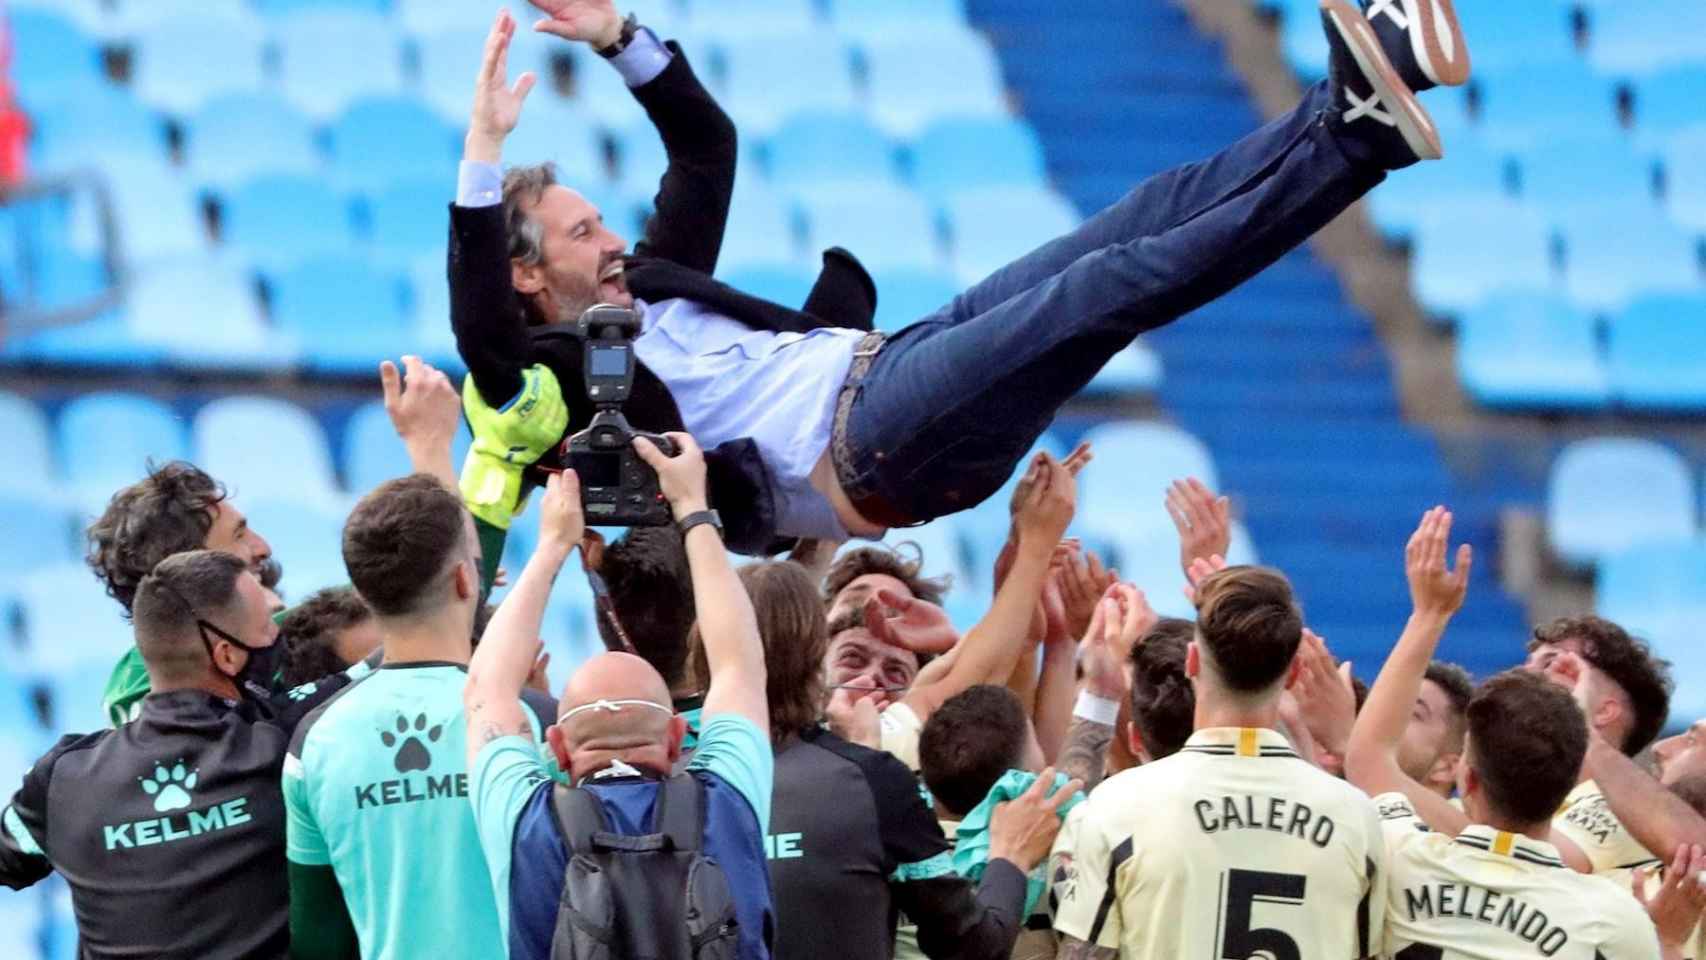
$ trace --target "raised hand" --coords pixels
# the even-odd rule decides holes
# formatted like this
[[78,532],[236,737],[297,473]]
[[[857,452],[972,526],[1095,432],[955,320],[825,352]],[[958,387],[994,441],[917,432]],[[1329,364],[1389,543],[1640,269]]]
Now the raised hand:
[[1118,581],[1118,573],[1104,568],[1100,557],[1093,551],[1085,551],[1075,546],[1069,553],[1061,569],[1059,581],[1061,597],[1064,604],[1068,630],[1073,637],[1083,637],[1088,627],[1097,605],[1110,588]]
[[1460,609],[1465,599],[1472,562],[1472,550],[1468,544],[1461,544],[1457,551],[1455,570],[1448,570],[1446,557],[1453,515],[1443,507],[1436,507],[1427,512],[1407,544],[1405,558],[1406,572],[1415,613],[1434,617],[1450,617]]
[[1706,909],[1706,891],[1701,887],[1702,871],[1706,871],[1706,851],[1699,846],[1681,845],[1677,850],[1658,889],[1649,893],[1654,871],[1651,867],[1640,868],[1632,875],[1632,893],[1646,910],[1663,944],[1667,947],[1681,947],[1693,932]]
[[586,42],[597,50],[613,45],[620,37],[622,19],[615,9],[612,0],[528,0],[534,7],[547,15],[547,19],[536,22],[533,30],[571,41]]
[[560,548],[565,555],[581,543],[585,530],[585,519],[578,477],[572,469],[551,474],[547,479],[546,492],[541,505],[540,544]]
[[465,142],[465,159],[494,164],[500,160],[502,143],[517,124],[523,103],[536,82],[536,75],[530,71],[522,73],[511,87],[507,80],[507,55],[516,25],[508,10],[500,10],[486,41],[483,59],[477,76],[469,130]]
[[959,635],[945,611],[940,607],[926,601],[915,599],[882,587],[865,601],[864,614],[866,627],[874,635],[885,642],[917,653],[940,654],[952,649],[959,641]]
[[1226,569],[1228,565],[1223,556],[1217,554],[1193,560],[1185,569],[1187,584],[1183,591],[1186,598],[1194,604],[1196,589],[1203,580],[1215,573]]
[[1312,736],[1322,748],[1342,761],[1356,720],[1356,704],[1350,662],[1335,668],[1333,658],[1323,639],[1305,627],[1298,655],[1302,666],[1295,689],[1302,719]]
[[1230,505],[1227,497],[1218,496],[1195,477],[1174,481],[1167,492],[1165,500],[1166,509],[1179,534],[1181,566],[1187,573],[1195,560],[1224,555],[1228,552],[1231,536]]
[[1035,545],[1047,544],[1050,551],[1062,538],[1073,517],[1076,500],[1076,482],[1070,470],[1046,452],[1039,455],[1036,477],[1014,518],[1014,525],[1019,543]]
[[677,520],[708,507],[706,468],[703,452],[695,440],[688,434],[680,431],[664,434],[678,447],[678,453],[672,457],[667,456],[646,437],[635,437],[633,446],[640,457],[658,473],[661,492],[669,503]]
[[461,397],[447,376],[417,356],[410,355],[403,358],[403,371],[389,360],[381,362],[380,371],[384,408],[397,434],[411,450],[417,446],[424,450],[442,448],[448,450],[461,421]]
[[1108,588],[1096,606],[1091,622],[1081,641],[1086,686],[1094,695],[1107,699],[1119,699],[1126,691],[1126,676],[1123,667],[1138,641],[1159,619],[1149,605],[1143,591],[1131,584],[1117,583]]

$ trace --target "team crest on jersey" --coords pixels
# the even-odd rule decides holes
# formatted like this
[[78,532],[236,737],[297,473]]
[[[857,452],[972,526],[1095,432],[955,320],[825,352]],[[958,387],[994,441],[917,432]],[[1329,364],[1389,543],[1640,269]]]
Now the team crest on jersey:
[[390,730],[380,730],[380,740],[387,748],[396,747],[397,751],[393,758],[393,765],[399,773],[430,770],[433,762],[428,744],[437,742],[442,734],[442,724],[430,724],[424,712],[413,717],[412,724],[406,716],[399,714],[394,721],[395,733]]

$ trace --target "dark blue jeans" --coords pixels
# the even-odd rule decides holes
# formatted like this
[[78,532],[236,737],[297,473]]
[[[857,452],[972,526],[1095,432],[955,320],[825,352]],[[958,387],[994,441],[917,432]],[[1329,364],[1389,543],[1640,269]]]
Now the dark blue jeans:
[[1000,488],[1062,407],[1133,339],[1223,295],[1302,243],[1385,177],[1378,165],[1351,160],[1330,113],[1331,95],[1324,81],[1309,91],[1294,111],[1269,123],[1213,157],[1157,175],[1075,229],[1003,268],[887,341],[859,385],[841,437],[846,455],[837,461],[840,484],[868,517],[880,523],[922,522],[975,506]]

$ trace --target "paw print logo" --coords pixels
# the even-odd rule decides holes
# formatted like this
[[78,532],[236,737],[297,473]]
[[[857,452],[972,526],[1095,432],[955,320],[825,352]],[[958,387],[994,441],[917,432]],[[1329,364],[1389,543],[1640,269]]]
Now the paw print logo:
[[187,769],[181,759],[169,768],[163,764],[156,764],[151,776],[138,777],[143,792],[154,798],[154,809],[161,813],[187,808],[191,803],[190,792],[198,782],[199,770]]
[[317,691],[317,682],[309,682],[291,689],[287,693],[287,698],[294,702],[300,702],[306,700]]
[[380,739],[387,748],[400,745],[394,757],[394,766],[398,772],[425,771],[431,768],[432,757],[422,738],[428,743],[438,742],[442,734],[442,724],[428,725],[427,716],[423,713],[416,715],[412,723],[405,716],[399,715],[395,721],[395,732],[384,730],[380,732]]

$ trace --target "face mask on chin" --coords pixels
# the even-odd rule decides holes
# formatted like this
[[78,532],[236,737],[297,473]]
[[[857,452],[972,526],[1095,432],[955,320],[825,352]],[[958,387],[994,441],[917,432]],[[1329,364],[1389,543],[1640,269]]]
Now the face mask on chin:
[[263,647],[251,646],[207,621],[198,619],[196,623],[211,659],[213,655],[213,643],[207,638],[209,633],[245,651],[248,655],[244,666],[230,679],[237,685],[241,695],[251,699],[265,700],[274,694],[274,682],[282,665],[286,644],[276,639],[272,644]]

